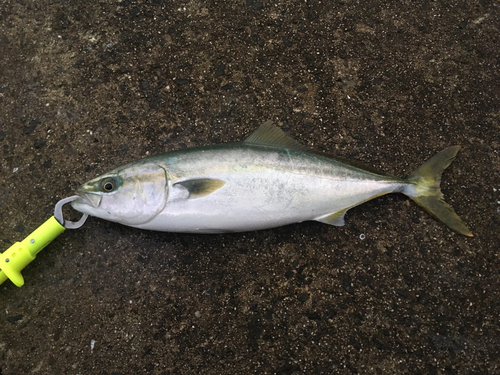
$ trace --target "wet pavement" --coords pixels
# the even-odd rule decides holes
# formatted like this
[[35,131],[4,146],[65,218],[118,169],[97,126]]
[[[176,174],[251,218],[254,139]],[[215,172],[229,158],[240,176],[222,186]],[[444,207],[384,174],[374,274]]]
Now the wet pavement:
[[0,250],[22,239],[51,216],[55,202],[72,194],[80,184],[122,163],[167,150],[242,140],[265,120],[272,120],[290,136],[314,148],[361,161],[387,173],[404,177],[441,149],[459,143],[463,148],[442,179],[444,196],[475,234],[473,238],[462,237],[433,219],[405,197],[391,194],[350,210],[343,228],[307,222],[270,230],[238,234],[198,235],[147,232],[92,218],[79,230],[64,232],[23,271],[26,284],[20,289],[7,280],[0,288],[0,374],[491,374],[500,373],[500,234],[500,8],[496,1],[381,2],[277,1],[132,1],[100,2],[7,0],[0,2]]

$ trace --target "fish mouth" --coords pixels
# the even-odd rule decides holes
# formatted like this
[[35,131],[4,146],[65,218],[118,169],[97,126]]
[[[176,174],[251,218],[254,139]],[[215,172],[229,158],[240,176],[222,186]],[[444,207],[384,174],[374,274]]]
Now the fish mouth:
[[77,205],[86,205],[90,206],[94,208],[98,208],[100,204],[102,199],[102,195],[98,194],[88,193],[89,192],[84,193],[77,190],[76,194],[78,197],[73,203]]

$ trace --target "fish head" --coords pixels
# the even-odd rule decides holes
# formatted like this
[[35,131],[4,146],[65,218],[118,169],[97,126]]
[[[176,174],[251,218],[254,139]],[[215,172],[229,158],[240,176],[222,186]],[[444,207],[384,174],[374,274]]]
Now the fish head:
[[148,222],[158,215],[165,207],[168,196],[168,182],[166,170],[154,163],[144,162],[118,168],[89,181],[79,187],[76,193],[80,197],[71,203],[73,208],[77,211],[107,220],[127,225],[140,225]]

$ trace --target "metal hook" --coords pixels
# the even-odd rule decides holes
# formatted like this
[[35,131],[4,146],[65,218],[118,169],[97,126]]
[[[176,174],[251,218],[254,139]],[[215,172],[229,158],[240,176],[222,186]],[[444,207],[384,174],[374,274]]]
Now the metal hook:
[[56,204],[54,212],[54,216],[59,223],[66,229],[77,229],[81,227],[85,222],[89,215],[87,214],[83,214],[80,220],[76,222],[68,221],[63,218],[62,208],[65,204],[73,201],[79,198],[79,196],[72,196],[61,200]]

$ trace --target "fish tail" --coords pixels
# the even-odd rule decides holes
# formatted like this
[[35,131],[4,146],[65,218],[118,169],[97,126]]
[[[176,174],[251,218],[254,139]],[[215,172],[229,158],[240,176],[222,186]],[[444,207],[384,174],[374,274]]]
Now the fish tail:
[[441,221],[453,230],[461,234],[472,237],[473,235],[466,225],[454,211],[452,207],[444,201],[442,193],[440,189],[441,173],[448,167],[455,157],[461,146],[454,146],[445,149],[434,156],[408,176],[407,181],[408,185],[404,192],[407,195],[431,215]]

